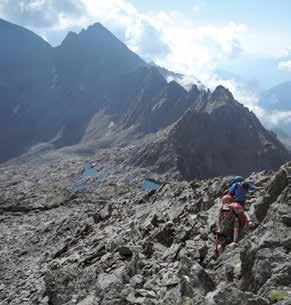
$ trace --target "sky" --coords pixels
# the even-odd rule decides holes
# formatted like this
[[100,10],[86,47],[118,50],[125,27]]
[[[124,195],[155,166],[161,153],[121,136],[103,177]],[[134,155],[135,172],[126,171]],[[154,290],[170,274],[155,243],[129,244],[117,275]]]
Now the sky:
[[176,1],[160,0],[0,0],[0,17],[28,28],[40,35],[54,46],[61,43],[68,31],[79,31],[96,22],[100,22],[137,53],[147,61],[153,61],[162,66],[185,75],[183,86],[189,85],[194,79],[198,79],[211,89],[220,84],[224,85],[230,89],[238,100],[243,103],[256,113],[261,119],[277,121],[273,118],[283,114],[277,113],[272,113],[272,118],[268,117],[259,104],[259,92],[291,79],[291,0],[182,0]]

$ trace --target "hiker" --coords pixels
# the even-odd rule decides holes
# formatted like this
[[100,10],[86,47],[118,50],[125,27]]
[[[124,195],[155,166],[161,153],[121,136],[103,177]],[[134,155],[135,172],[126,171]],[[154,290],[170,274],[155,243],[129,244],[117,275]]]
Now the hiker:
[[241,176],[237,176],[235,177],[230,181],[228,185],[228,189],[227,189],[223,192],[223,196],[228,194],[229,192],[229,190],[232,186],[233,185],[236,183],[239,183],[244,181],[246,179]]
[[[254,185],[249,182],[245,181],[240,181],[242,182],[237,182],[233,184],[232,185],[229,190],[229,196],[230,194],[233,198],[233,202],[234,201],[242,206],[244,209],[245,210],[246,196],[249,190],[250,191],[255,190],[257,189],[255,185]],[[244,211],[245,215],[247,222],[249,228],[253,228],[254,226],[254,224],[249,215],[246,211],[245,212]]]
[[216,234],[216,242],[215,251],[218,257],[221,255],[227,245],[231,248],[235,248],[237,246],[241,232],[245,226],[246,220],[243,207],[239,204],[233,201],[232,195],[225,195],[222,200],[222,204],[219,210],[217,223]]

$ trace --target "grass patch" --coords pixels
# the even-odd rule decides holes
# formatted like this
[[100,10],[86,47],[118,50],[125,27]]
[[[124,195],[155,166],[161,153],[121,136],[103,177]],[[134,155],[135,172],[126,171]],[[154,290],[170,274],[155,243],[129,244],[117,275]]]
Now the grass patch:
[[287,291],[283,291],[273,290],[271,293],[271,299],[272,303],[275,303],[283,300],[287,297],[288,293]]

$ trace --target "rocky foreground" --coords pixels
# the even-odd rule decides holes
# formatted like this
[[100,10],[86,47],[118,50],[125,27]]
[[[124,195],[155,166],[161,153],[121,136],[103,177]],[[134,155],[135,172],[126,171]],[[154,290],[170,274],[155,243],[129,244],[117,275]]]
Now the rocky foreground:
[[[0,304],[86,305],[105,304],[109,305],[142,304],[152,305],[156,304],[243,305],[291,304],[291,182],[288,178],[288,163],[277,172],[262,172],[254,174],[249,178],[260,188],[249,200],[251,204],[250,212],[256,220],[257,228],[244,234],[238,248],[226,251],[218,260],[214,259],[214,223],[220,198],[227,187],[230,177],[188,182],[171,182],[163,185],[158,191],[144,191],[139,179],[120,179],[128,174],[131,169],[119,167],[115,174],[111,174],[93,189],[75,192],[72,187],[77,180],[84,165],[84,160],[73,158],[48,166],[45,162],[34,163],[34,167],[24,164],[2,166],[0,178]],[[131,175],[146,175],[148,173],[140,171]]]

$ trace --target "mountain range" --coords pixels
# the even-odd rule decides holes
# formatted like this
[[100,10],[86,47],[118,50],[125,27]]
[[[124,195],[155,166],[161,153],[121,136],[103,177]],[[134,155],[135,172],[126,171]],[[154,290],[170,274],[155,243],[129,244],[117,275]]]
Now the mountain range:
[[40,37],[25,28],[0,20],[0,126],[2,131],[0,135],[0,162],[4,162],[27,153],[34,147],[42,143],[53,149],[74,145],[79,152],[93,152],[99,149],[107,149],[134,145],[127,162],[136,166],[151,168],[160,173],[169,171],[187,179],[239,173],[246,175],[256,170],[276,168],[290,158],[290,154],[273,133],[266,130],[252,112],[236,101],[228,89],[218,86],[213,92],[195,85],[188,91],[175,81],[167,81],[168,71],[147,63],[129,49],[101,24],[97,23],[78,33],[69,32],[60,46],[52,47]]
[[284,113],[289,113],[289,121],[286,116],[282,118],[278,124],[283,131],[291,136],[291,122],[290,118],[291,108],[291,81],[289,82],[281,83],[276,86],[271,88],[263,93],[260,99],[260,103],[266,111],[278,111]]

